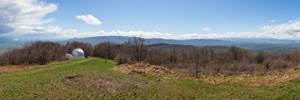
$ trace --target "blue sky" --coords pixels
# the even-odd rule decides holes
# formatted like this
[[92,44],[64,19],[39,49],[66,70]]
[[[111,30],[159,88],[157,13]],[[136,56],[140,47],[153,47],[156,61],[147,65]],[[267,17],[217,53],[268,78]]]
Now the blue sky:
[[[171,38],[178,39],[201,38],[227,38],[231,37],[244,38],[268,38],[291,39],[299,39],[300,35],[300,23],[298,18],[300,18],[299,8],[300,1],[294,0],[71,0],[17,0],[13,1],[5,0],[1,0],[0,9],[0,26],[4,26],[0,30],[0,37],[15,37],[17,41],[23,37],[35,39],[51,37],[58,38],[66,38],[81,37],[114,35],[129,36],[141,36],[147,38]],[[26,11],[19,10],[24,8]]]

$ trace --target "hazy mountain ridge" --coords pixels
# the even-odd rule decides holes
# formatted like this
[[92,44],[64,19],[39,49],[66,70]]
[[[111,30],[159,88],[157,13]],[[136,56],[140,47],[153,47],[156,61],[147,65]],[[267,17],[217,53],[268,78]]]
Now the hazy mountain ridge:
[[[198,46],[205,45],[229,45],[248,44],[300,44],[300,40],[283,39],[265,38],[225,38],[207,39],[187,39],[181,40],[171,39],[153,38],[145,38],[145,42],[148,44],[162,43],[175,44],[194,45]],[[115,43],[122,43],[128,40],[128,39],[132,39],[135,37],[119,36],[100,36],[96,37],[78,38],[73,38],[65,41],[73,41],[84,42],[88,42],[92,44],[99,43],[107,41]]]
[[[162,48],[162,46],[166,46],[163,48],[170,49],[176,47],[176,48],[181,49],[188,49],[201,46],[225,47],[234,46],[238,47],[252,50],[257,51],[267,51],[273,53],[277,53],[292,52],[300,50],[300,40],[279,39],[265,38],[230,38],[208,39],[193,39],[179,40],[171,39],[151,38],[146,38],[144,42],[154,49],[157,48]],[[60,41],[55,41],[58,42],[63,43],[75,41],[80,42],[87,42],[93,45],[95,45],[102,42],[108,41],[114,43],[120,44],[124,42],[134,38],[135,37],[117,36],[98,36],[98,37],[76,38]],[[16,48],[22,47],[22,45],[27,41],[13,41],[7,42],[9,41],[2,40],[2,42],[0,42],[0,48],[3,52],[9,50]],[[221,50],[225,50],[224,48],[222,49],[221,47]],[[156,46],[158,47],[153,47]]]
[[[179,40],[171,39],[151,38],[145,38],[145,43],[149,45],[158,43],[173,44],[187,45],[198,46],[225,46],[229,47],[230,46],[234,46],[247,49],[258,51],[268,51],[274,53],[291,52],[296,51],[300,49],[300,40],[279,39],[267,38],[229,38],[209,39],[193,39]],[[129,39],[133,39],[134,37],[114,36],[99,36],[99,37],[79,38],[75,38],[64,41],[65,42],[77,41],[80,42],[88,42],[92,44],[93,45],[103,42],[108,41],[114,43],[122,43],[128,40]]]
[[229,41],[234,42],[238,42],[253,43],[261,43],[276,44],[300,44],[300,40],[285,39],[281,39],[267,38],[219,38],[219,40]]
[[[180,40],[170,39],[152,38],[145,38],[145,43],[148,44],[162,43],[173,44],[191,45],[198,46],[206,46],[223,45],[229,45],[233,43],[229,41],[228,41],[213,39],[194,39]],[[82,42],[88,42],[92,44],[93,45],[103,42],[108,41],[114,43],[118,43],[116,44],[122,43],[129,40],[129,39],[133,39],[134,37],[116,36],[98,36],[100,37],[96,37],[80,38],[75,38],[64,41],[62,42],[69,42],[73,41]]]
[[[198,48],[198,46],[189,45],[173,44],[159,43],[155,43],[157,44],[153,44],[149,45],[149,49],[152,50],[170,50],[174,49],[181,50],[185,50],[187,51],[192,50]],[[226,51],[230,48],[229,47],[223,46],[204,46],[207,47],[216,51],[220,51],[221,52]]]

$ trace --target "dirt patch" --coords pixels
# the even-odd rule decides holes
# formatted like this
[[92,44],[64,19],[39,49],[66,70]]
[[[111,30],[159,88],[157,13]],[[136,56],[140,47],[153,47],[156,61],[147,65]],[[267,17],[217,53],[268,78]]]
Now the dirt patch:
[[160,76],[170,73],[174,73],[168,69],[168,68],[160,66],[147,64],[139,63],[131,65],[127,64],[124,64],[117,66],[112,69],[113,70],[125,73],[132,74],[152,74],[156,76]]
[[67,76],[66,79],[73,79],[79,77],[83,77],[83,75],[76,75],[74,76]]
[[153,84],[149,84],[151,83],[145,79],[141,79],[133,77],[121,76],[116,76],[108,75],[104,73],[89,73],[91,74],[79,75],[69,76],[63,79],[62,82],[68,84],[80,87],[81,88],[90,88],[94,90],[103,92],[112,93],[118,93],[124,91],[129,91],[137,89],[149,87],[154,85]]

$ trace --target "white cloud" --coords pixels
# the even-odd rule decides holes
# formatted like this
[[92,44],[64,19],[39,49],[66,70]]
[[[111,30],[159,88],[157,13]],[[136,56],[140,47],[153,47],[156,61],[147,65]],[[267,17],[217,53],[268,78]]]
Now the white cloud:
[[42,24],[51,22],[55,20],[54,18],[50,18],[50,19],[42,21],[38,21],[33,24]]
[[175,35],[174,35],[167,33],[163,33],[155,31],[147,31],[149,32],[141,31],[122,31],[120,30],[108,32],[102,30],[95,32],[78,32],[77,30],[73,29],[63,29],[57,26],[41,27],[21,26],[17,28],[14,32],[9,33],[9,35],[20,34],[52,34],[60,38],[75,38],[73,37],[81,38],[85,37],[104,36],[134,36],[148,38],[158,38],[179,39],[190,39],[211,38],[267,38],[288,39],[300,39],[300,22],[296,20],[293,21],[288,23],[275,25],[267,25],[262,27],[263,32],[256,33],[250,32],[230,32],[218,34],[208,34],[190,33]]
[[195,39],[204,38],[208,39],[219,38],[270,38],[287,39],[295,39],[295,37],[290,35],[284,34],[276,34],[262,33],[258,33],[242,32],[226,32],[228,33],[218,34],[200,34],[196,33],[186,34],[182,34],[179,36],[180,38],[189,39]]
[[261,29],[265,31],[263,32],[266,34],[272,34],[289,35],[299,38],[300,36],[300,20],[298,19],[296,20],[290,20],[289,23],[280,24],[276,25],[267,25],[262,27]]
[[[0,0],[0,36],[10,36],[28,34],[51,34],[56,36],[60,38],[72,38],[76,37],[79,38],[83,37],[102,36],[135,36],[147,38],[159,38],[180,39],[184,39],[215,38],[229,38],[233,37],[240,38],[267,38],[290,39],[300,39],[300,18],[295,20],[291,20],[287,23],[274,25],[266,25],[261,28],[262,32],[258,33],[244,32],[231,32],[216,34],[210,34],[188,33],[184,34],[174,35],[167,33],[163,33],[155,31],[123,31],[119,30],[107,32],[102,30],[95,32],[79,32],[74,29],[64,29],[57,26],[39,27],[33,27],[29,25],[43,24],[56,20],[52,18],[44,20],[41,19],[48,14],[57,10],[57,4],[46,3],[41,1],[33,0]],[[75,17],[84,21],[85,23],[95,25],[101,25],[101,21],[89,14],[87,15],[79,15]],[[210,27],[204,27],[203,30],[206,31],[210,31]],[[275,20],[270,20],[270,22],[275,22]]]
[[93,16],[89,14],[87,15],[80,15],[76,16],[77,19],[81,19],[82,20],[87,24],[96,25],[100,25],[101,23],[101,21],[100,21],[96,18]]
[[6,33],[12,31],[21,26],[31,25],[36,24],[41,24],[49,22],[54,20],[55,19],[50,19],[43,21],[42,18],[46,15],[57,10],[57,6],[56,4],[48,3],[50,4],[41,1],[33,0],[0,0],[1,4],[0,2],[0,34]]
[[18,41],[18,38],[14,38],[14,41]]
[[268,38],[289,39],[300,39],[300,34],[298,30],[300,30],[300,22],[296,21],[291,22],[293,23],[288,23],[276,25],[271,25],[262,27],[263,32],[258,33],[244,32],[229,32],[221,34],[208,34],[190,33],[175,35],[174,35],[167,33],[163,33],[155,31],[122,31],[120,30],[107,32],[102,30],[95,32],[78,32],[77,30],[73,29],[64,29],[57,26],[41,27],[22,26],[18,27],[14,32],[8,33],[8,35],[21,34],[50,34],[54,35],[59,38],[75,38],[73,37],[81,38],[85,37],[104,36],[134,36],[146,38],[158,38],[179,39],[190,39],[211,38]]
[[168,33],[162,33],[154,31],[150,32],[149,30],[148,32],[142,31],[124,31],[118,30],[116,31],[106,32],[102,30],[95,32],[86,32],[74,34],[71,36],[79,38],[81,37],[85,37],[102,36],[126,36],[135,37],[133,36],[137,37],[150,38],[172,38],[172,35]]
[[210,28],[208,27],[204,27],[203,30],[206,31],[210,31]]
[[237,33],[233,32],[226,32],[228,33],[218,34],[200,34],[196,33],[186,34],[181,34],[180,37],[187,39],[191,39],[191,38],[195,39],[200,38],[233,38],[242,37],[249,38],[253,38],[257,37],[257,34],[256,33],[242,32]]
[[[260,29],[264,31],[259,33],[243,32],[230,32],[219,34],[207,34],[189,33],[179,35],[180,38],[190,39],[191,38],[268,38],[287,39],[300,39],[300,18],[296,19],[298,20],[289,20],[289,22],[287,23],[275,25],[265,25]],[[275,22],[275,20],[271,20],[271,22]]]
[[273,19],[271,20],[269,20],[269,22],[274,23],[276,21]]
[[106,32],[102,30],[95,32],[78,32],[77,30],[73,29],[63,29],[57,26],[41,27],[22,26],[22,27],[17,28],[17,30],[7,34],[2,34],[2,36],[11,35],[9,36],[14,35],[17,33],[18,35],[31,34],[50,34],[54,35],[58,38],[81,38],[85,37],[102,36],[133,36],[147,38],[174,38],[173,35],[172,35],[168,33],[162,33],[155,31],[149,32],[151,31],[144,32],[146,31],[124,31],[118,30],[116,31]]

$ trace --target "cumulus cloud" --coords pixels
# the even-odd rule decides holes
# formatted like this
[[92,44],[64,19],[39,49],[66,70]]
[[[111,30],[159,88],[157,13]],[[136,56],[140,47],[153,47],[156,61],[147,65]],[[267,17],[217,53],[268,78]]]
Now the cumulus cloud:
[[244,32],[226,32],[228,33],[218,34],[203,34],[193,33],[187,34],[189,33],[185,34],[181,34],[180,37],[187,39],[194,38],[192,39],[203,38],[240,38],[238,37],[252,38],[259,37],[258,34],[254,33]]
[[9,35],[14,35],[16,32],[18,35],[31,34],[41,34],[50,35],[48,34],[54,35],[58,38],[80,38],[98,36],[129,36],[133,37],[133,36],[137,37],[150,38],[173,38],[173,35],[172,35],[168,33],[162,33],[155,31],[146,31],[148,32],[142,31],[120,31],[122,30],[112,31],[108,32],[101,30],[94,32],[78,32],[77,30],[73,29],[64,29],[57,26],[39,27],[24,26],[20,27],[13,32],[7,34],[3,34],[2,36]]
[[186,39],[195,39],[204,38],[208,39],[219,38],[269,38],[286,39],[296,39],[296,37],[290,35],[284,34],[280,33],[282,34],[275,34],[263,33],[259,33],[243,32],[226,32],[228,33],[216,34],[200,34],[196,33],[186,34],[181,34],[179,37]]
[[267,25],[262,27],[262,30],[266,31],[263,33],[274,34],[283,34],[290,35],[296,37],[300,37],[300,22],[299,18],[296,20],[290,20],[289,23],[274,25]]
[[122,31],[120,30],[107,32],[102,30],[94,32],[78,32],[77,30],[73,29],[63,29],[57,26],[41,27],[21,26],[14,31],[10,35],[14,33],[23,34],[28,34],[26,33],[35,34],[51,34],[57,36],[55,37],[64,38],[75,38],[73,37],[81,38],[85,37],[102,36],[134,36],[148,38],[159,38],[180,39],[190,39],[211,38],[268,38],[289,39],[300,39],[300,22],[296,20],[293,21],[288,23],[275,25],[267,25],[262,27],[263,32],[256,33],[254,32],[231,32],[216,34],[208,34],[190,33],[175,35],[174,35],[167,33],[163,33],[155,31],[147,31],[149,32],[141,31]]
[[38,21],[33,24],[42,24],[51,22],[55,20],[54,18],[50,18],[50,19],[42,21]]
[[77,19],[81,19],[82,20],[87,24],[96,25],[100,25],[101,23],[101,21],[100,21],[96,18],[93,16],[89,14],[87,15],[80,15],[76,16]]
[[204,27],[203,30],[206,31],[210,31],[210,28],[208,27]]
[[[216,34],[206,34],[192,33],[180,34],[179,37],[187,39],[194,38],[268,38],[287,39],[300,39],[300,18],[296,19],[298,20],[289,20],[289,22],[288,23],[273,25],[266,25],[261,28],[261,29],[263,32],[256,33],[246,32],[231,32]],[[270,20],[270,22],[275,22],[275,20]],[[204,28],[203,29],[204,31]]]
[[0,34],[10,32],[21,26],[32,25],[37,24],[41,24],[53,21],[55,19],[50,19],[43,21],[42,18],[46,15],[57,10],[57,6],[56,4],[41,2],[43,1],[31,0],[0,0],[1,4],[0,2]]
[[[30,25],[36,25],[41,24],[48,23],[56,19],[53,18],[43,20],[42,18],[48,14],[53,12],[57,10],[57,4],[47,3],[36,0],[0,0],[0,36],[9,36],[29,34],[49,35],[53,35],[59,38],[72,38],[76,37],[79,38],[83,37],[102,36],[134,36],[148,38],[159,38],[182,39],[188,39],[211,38],[267,38],[290,39],[300,39],[300,20],[299,18],[295,20],[291,20],[287,23],[274,25],[266,25],[261,28],[262,32],[257,33],[249,32],[231,32],[216,34],[210,34],[188,33],[184,34],[174,35],[167,33],[163,33],[155,31],[124,31],[118,30],[109,32],[101,30],[94,32],[79,32],[75,29],[64,29],[57,26],[39,27],[33,27]],[[79,15],[75,17],[84,21],[85,23],[95,25],[101,25],[101,21],[89,14],[87,15]],[[204,27],[203,30],[206,31],[210,31],[210,27]],[[275,20],[270,20],[270,22],[275,22]]]

